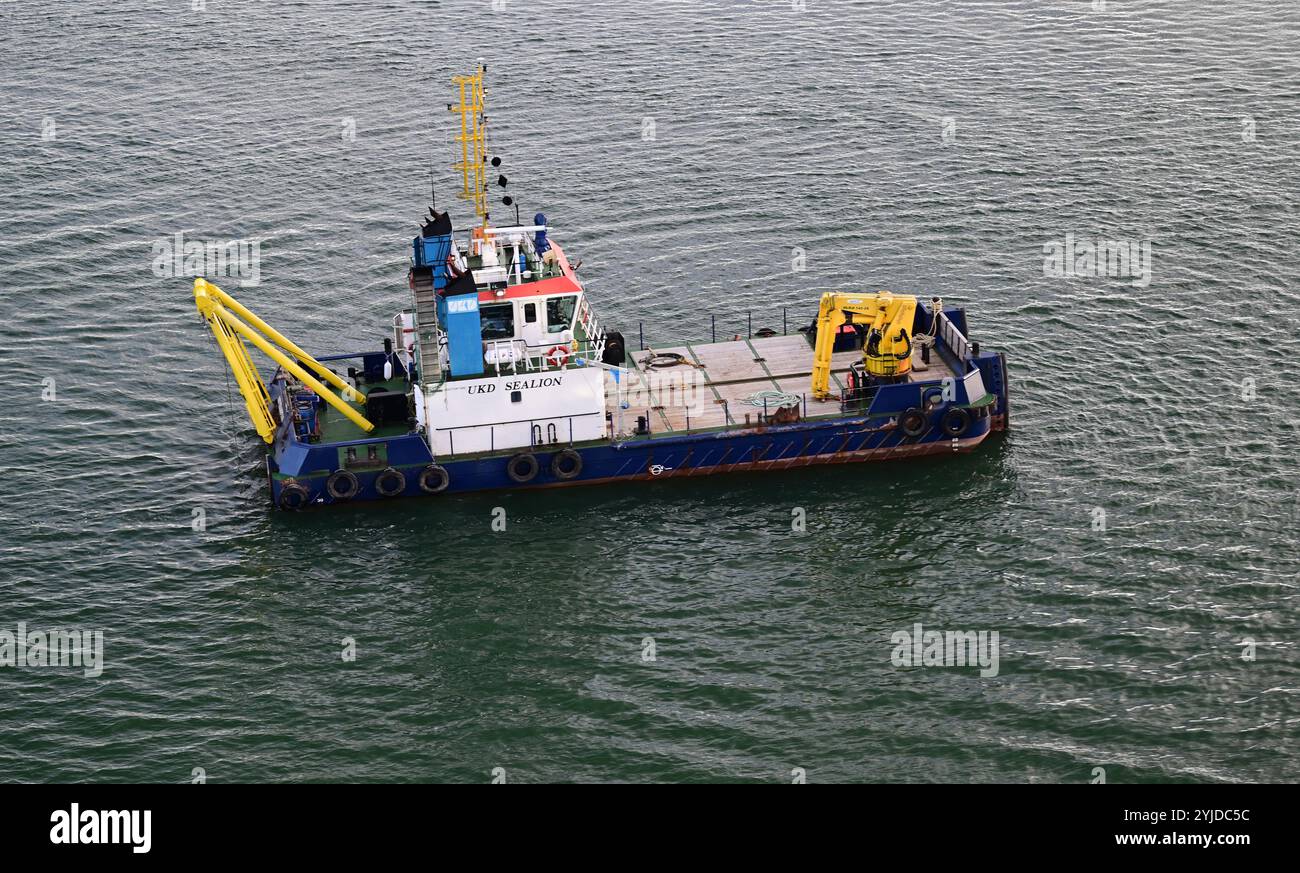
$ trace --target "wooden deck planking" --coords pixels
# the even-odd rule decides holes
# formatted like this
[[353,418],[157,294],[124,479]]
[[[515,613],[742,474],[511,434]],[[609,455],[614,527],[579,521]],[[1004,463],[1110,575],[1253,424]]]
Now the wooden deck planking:
[[740,380],[767,380],[767,374],[761,363],[756,361],[754,352],[745,341],[713,344],[694,347],[701,363],[705,365],[713,382],[728,382]]
[[[655,348],[654,353],[680,355],[699,366],[684,364],[650,371],[645,365],[652,353],[647,349],[632,352],[633,366],[628,388],[643,389],[628,398],[631,405],[624,416],[644,415],[649,407],[654,432],[687,430],[704,428],[724,426],[724,406],[717,400],[726,399],[734,424],[743,424],[747,412],[753,422],[763,409],[741,402],[757,391],[778,390],[801,396],[811,394],[812,347],[802,333],[746,340]],[[832,391],[844,387],[843,375],[861,356],[861,350],[849,350],[832,354]],[[936,351],[926,372],[913,371],[912,381],[927,381],[955,375]],[[668,391],[663,386],[695,383],[696,379],[704,382],[696,388],[698,400],[689,410],[681,405],[679,389]],[[816,402],[809,395],[807,409],[809,416],[839,411],[836,401]],[[612,379],[605,380],[610,409],[616,409],[616,388]]]
[[666,418],[672,430],[686,430],[689,424],[689,429],[698,429],[724,426],[724,407],[709,394],[700,403],[689,406],[673,406],[665,405],[662,410],[663,418]]
[[925,371],[918,371],[915,366],[920,360],[919,354],[914,356],[914,367],[909,376],[911,382],[922,382],[951,377],[955,379],[956,375],[943,359],[937,350],[932,350],[929,369]]
[[802,335],[765,338],[757,338],[752,341],[754,349],[763,360],[767,370],[778,379],[784,376],[811,372],[812,349]]

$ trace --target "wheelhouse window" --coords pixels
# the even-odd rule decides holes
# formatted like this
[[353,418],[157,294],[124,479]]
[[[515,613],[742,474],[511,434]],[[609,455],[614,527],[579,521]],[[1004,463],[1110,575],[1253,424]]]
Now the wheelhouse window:
[[576,306],[576,295],[570,295],[561,297],[552,298],[547,301],[547,332],[553,334],[562,332],[571,328]]
[[481,305],[479,311],[482,330],[482,338],[488,340],[511,339],[515,336],[514,303],[502,303],[498,304]]

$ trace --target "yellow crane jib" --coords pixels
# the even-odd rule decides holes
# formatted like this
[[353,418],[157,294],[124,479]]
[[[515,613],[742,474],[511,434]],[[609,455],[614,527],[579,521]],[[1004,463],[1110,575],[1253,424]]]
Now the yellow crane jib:
[[883,292],[867,295],[826,292],[821,299],[818,315],[811,388],[815,398],[822,400],[832,397],[829,386],[834,341],[842,325],[854,323],[866,325],[867,333],[863,347],[863,363],[868,375],[887,380],[905,376],[911,369],[911,333],[914,325],[917,297]]
[[[250,357],[246,343],[250,343],[298,379],[365,432],[372,431],[375,426],[345,401],[349,400],[364,404],[366,398],[345,381],[215,285],[197,277],[194,286],[195,306],[208,324],[233,373],[242,395],[251,421],[261,437],[268,444],[273,443],[276,425],[267,388]],[[339,388],[342,398],[323,383]]]

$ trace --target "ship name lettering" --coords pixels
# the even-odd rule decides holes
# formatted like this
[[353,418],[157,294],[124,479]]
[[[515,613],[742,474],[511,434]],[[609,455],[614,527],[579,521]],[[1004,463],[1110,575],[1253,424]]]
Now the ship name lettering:
[[505,388],[511,391],[535,388],[554,387],[562,384],[562,379],[559,377],[543,377],[535,379],[521,380],[506,383]]

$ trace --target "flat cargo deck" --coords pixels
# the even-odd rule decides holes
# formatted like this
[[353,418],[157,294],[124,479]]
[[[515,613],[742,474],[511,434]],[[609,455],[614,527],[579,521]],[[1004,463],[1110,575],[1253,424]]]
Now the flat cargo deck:
[[[806,398],[808,417],[840,414],[839,400],[816,401],[810,396],[813,348],[803,333],[705,344],[694,344],[634,351],[629,355],[630,384],[624,387],[629,404],[626,416],[644,415],[650,409],[652,431],[661,433],[744,424],[747,416],[754,421],[763,411],[745,400],[759,391],[780,391]],[[863,356],[861,350],[849,350],[832,354],[831,388],[836,394],[844,388],[843,374]],[[932,354],[928,371],[912,371],[911,381],[928,381],[956,376],[937,351]],[[647,363],[654,354],[680,354],[687,363],[664,368],[648,368]],[[610,409],[617,409],[616,386],[611,379],[606,381]],[[694,402],[682,403],[681,391],[693,392]]]
[[[812,346],[804,334],[794,334],[639,350],[629,355],[629,384],[622,389],[630,407],[623,413],[633,419],[649,412],[651,432],[659,434],[741,425],[758,419],[763,409],[745,401],[759,391],[779,391],[806,398],[807,417],[840,415],[839,400],[815,401],[811,396]],[[368,434],[329,407],[320,408],[321,441],[330,442],[357,440],[369,437],[399,435],[407,431],[405,424],[380,427]],[[836,394],[845,387],[843,376],[863,352],[852,349],[832,354],[831,390]],[[936,350],[927,371],[912,370],[911,381],[928,381],[956,375]],[[648,368],[648,362],[653,354],[680,354],[687,363],[663,368]],[[618,388],[612,379],[606,379],[607,409],[618,410]],[[378,387],[401,391],[405,384],[398,378],[377,385],[367,384],[362,391]],[[362,404],[348,403],[364,416]]]
[[[320,441],[327,443],[353,441],[384,436],[400,436],[409,432],[409,426],[404,422],[378,426],[372,431],[367,433],[336,410],[323,404],[318,411],[318,420],[320,431]],[[402,378],[397,377],[383,382],[359,384],[355,379],[349,382],[364,394],[376,389],[391,391],[406,391],[407,385]],[[347,405],[363,416],[367,413],[364,404],[346,400]]]

